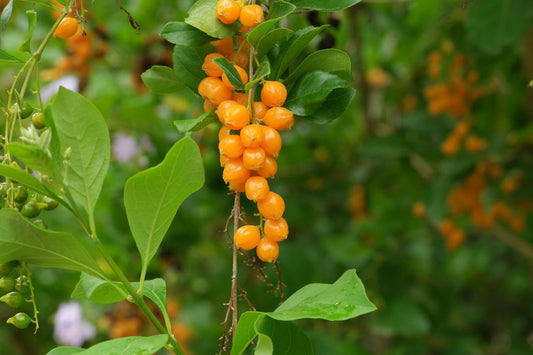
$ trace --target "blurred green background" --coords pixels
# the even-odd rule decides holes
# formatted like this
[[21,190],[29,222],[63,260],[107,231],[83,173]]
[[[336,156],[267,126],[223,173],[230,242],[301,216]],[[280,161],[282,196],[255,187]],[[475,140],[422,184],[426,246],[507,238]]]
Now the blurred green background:
[[[334,282],[346,269],[355,267],[378,311],[347,322],[304,321],[299,323],[311,338],[317,354],[533,354],[533,189],[533,88],[528,86],[533,77],[533,4],[527,0],[402,1],[364,1],[348,10],[328,14],[306,13],[290,16],[286,26],[331,25],[307,50],[332,47],[346,50],[352,58],[356,97],[344,116],[323,127],[299,119],[292,130],[282,134],[284,143],[272,189],[284,196],[291,236],[279,247],[281,275],[286,295],[311,282]],[[132,280],[138,275],[140,264],[128,226],[122,201],[123,186],[128,176],[160,161],[179,136],[173,125],[173,120],[197,117],[202,111],[202,99],[186,89],[174,95],[154,95],[141,85],[140,74],[154,64],[171,66],[172,47],[157,35],[167,21],[182,20],[193,1],[133,0],[121,2],[141,27],[137,33],[115,1],[88,1],[87,43],[89,55],[61,40],[52,40],[40,66],[42,87],[69,74],[79,79],[82,93],[96,104],[107,119],[114,145],[114,157],[97,209],[97,224],[104,243]],[[201,147],[206,171],[206,185],[183,204],[149,272],[149,277],[163,276],[167,282],[178,337],[192,354],[216,354],[230,288],[231,252],[223,229],[234,202],[222,180],[217,147],[218,125],[213,125],[192,135]],[[53,316],[61,302],[67,302],[78,277],[77,273],[32,268],[42,325],[37,334],[31,329],[17,330],[7,325],[0,327],[2,354],[43,354],[56,346],[53,336]],[[125,305],[105,306],[81,302],[85,317],[98,328],[98,337],[85,345],[115,336],[152,332],[139,315]],[[27,26],[25,11],[34,8],[39,16],[34,38],[41,39],[53,23],[50,9],[24,1],[15,1],[14,16],[0,39],[0,48],[16,56]],[[251,268],[240,262],[240,284],[257,310],[273,310],[279,301]],[[51,229],[81,231],[74,220],[61,208],[43,216]],[[0,62],[0,88],[4,96],[18,66]],[[0,320],[8,319],[13,311],[0,304]],[[268,265],[265,272],[276,282],[275,269]],[[255,212],[252,204],[244,204],[249,217]]]

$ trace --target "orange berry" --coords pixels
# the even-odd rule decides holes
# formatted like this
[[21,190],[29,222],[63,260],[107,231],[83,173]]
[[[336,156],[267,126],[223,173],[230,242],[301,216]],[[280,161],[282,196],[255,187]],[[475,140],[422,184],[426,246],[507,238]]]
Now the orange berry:
[[257,226],[249,225],[245,225],[240,227],[239,227],[235,233],[234,238],[235,243],[238,248],[245,250],[250,250],[256,247],[259,243],[261,239],[261,234],[259,229]]
[[254,4],[250,5],[243,6],[241,10],[239,19],[242,25],[253,28],[255,27],[264,21],[264,17],[263,10],[259,5]]
[[266,154],[271,156],[275,158],[277,157],[281,149],[282,145],[282,140],[280,135],[277,130],[271,127],[262,125],[261,127],[263,131],[264,135],[264,139],[260,146],[264,150]]
[[213,41],[211,43],[215,48],[217,52],[223,55],[223,56],[227,56],[231,54],[234,50],[233,38],[230,36],[219,40]]
[[269,156],[267,156],[266,155],[264,163],[255,171],[258,175],[266,178],[270,178],[274,177],[278,169],[278,167],[277,163],[275,159]]
[[[246,84],[248,81],[248,75],[244,69],[237,65],[234,65],[235,70],[236,69],[243,84]],[[227,77],[225,73],[222,76],[222,80],[226,86],[228,86],[231,90],[235,90],[235,88],[231,83]]]
[[264,142],[265,136],[262,126],[258,124],[251,124],[242,128],[240,132],[242,143],[245,147],[250,148],[257,148]]
[[242,68],[246,68],[248,64],[248,57],[245,53],[236,51],[232,51],[231,53],[226,56],[227,60],[241,67]]
[[238,35],[234,37],[236,42],[237,48],[240,48],[241,52],[245,53],[249,52],[250,48],[250,46],[247,40],[246,36]]
[[218,146],[220,154],[228,157],[232,159],[238,158],[242,155],[245,148],[242,144],[241,139],[239,135],[228,135],[220,141]]
[[228,161],[231,161],[232,159],[226,156],[222,155],[220,155],[220,163],[221,167],[224,167]]
[[220,78],[212,77],[205,77],[200,83],[198,87],[198,92],[202,97],[202,98],[210,100],[213,104],[218,105],[222,102],[230,99],[231,95],[231,89],[224,84]]
[[238,158],[239,159],[233,159],[225,163],[223,171],[223,180],[227,183],[240,183],[244,184],[251,175],[251,171],[245,168],[244,163],[243,165],[242,159]]
[[284,218],[280,218],[278,221],[267,219],[264,224],[264,231],[265,237],[271,240],[276,242],[280,242],[286,239],[289,231],[287,222]]
[[56,38],[67,38],[72,36],[77,33],[78,27],[78,20],[73,17],[65,17],[60,23],[54,32],[53,36]]
[[241,93],[235,92],[230,99],[235,101],[239,104],[246,106],[248,105],[248,95]]
[[245,148],[242,155],[243,163],[246,168],[251,170],[255,170],[259,169],[264,162],[266,158],[266,154],[262,148]]
[[224,123],[234,130],[239,130],[245,126],[250,123],[250,116],[245,106],[236,104],[225,109],[222,116]]
[[282,217],[285,210],[285,204],[283,198],[278,194],[274,192],[270,191],[267,196],[263,199],[257,201],[257,206],[259,211],[265,218],[274,220],[278,220]]
[[293,112],[283,107],[271,107],[266,113],[262,121],[267,125],[277,130],[281,131],[290,129],[294,124],[294,117]]
[[225,120],[224,118],[228,109],[229,108],[234,105],[238,103],[237,102],[233,100],[225,100],[217,106],[217,108],[216,113],[221,123],[225,125]]
[[264,104],[269,107],[278,107],[283,106],[287,97],[287,90],[285,86],[281,82],[275,81],[267,81],[264,85],[261,91],[261,99]]
[[245,187],[245,192],[248,199],[255,202],[258,200],[266,198],[270,190],[267,180],[263,177],[259,176],[253,176],[246,180]]
[[207,112],[211,111],[211,110],[216,108],[217,106],[210,101],[206,99],[203,104],[204,111]]
[[256,118],[261,120],[262,119],[263,119],[268,108],[265,104],[260,101],[256,102],[254,102],[254,113]]
[[276,242],[266,238],[262,238],[257,246],[256,251],[257,255],[259,259],[265,262],[272,262],[276,260],[279,255],[279,247]]
[[231,24],[235,22],[239,17],[241,9],[239,4],[232,0],[218,0],[215,10],[215,15],[219,20],[225,24]]
[[218,135],[219,142],[222,141],[223,138],[231,134],[231,128],[225,125],[220,128]]
[[228,187],[231,191],[240,192],[244,192],[245,190],[245,183],[241,181],[230,181],[228,185]]
[[205,57],[204,62],[202,66],[202,70],[206,73],[206,75],[213,77],[221,77],[223,73],[223,71],[213,60],[217,58],[222,58],[223,56],[219,53],[210,53]]

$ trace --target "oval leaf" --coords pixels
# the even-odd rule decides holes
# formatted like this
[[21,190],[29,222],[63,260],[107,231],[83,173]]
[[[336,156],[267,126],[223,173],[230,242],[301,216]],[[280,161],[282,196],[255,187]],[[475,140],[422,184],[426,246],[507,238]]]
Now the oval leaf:
[[51,178],[57,179],[58,178],[55,173],[53,163],[51,158],[45,151],[38,147],[34,146],[27,145],[14,142],[16,143],[10,143],[6,145],[5,149],[12,154],[23,163],[28,167],[43,174],[47,175]]
[[205,74],[202,69],[204,56],[199,53],[196,47],[185,46],[181,45],[176,45],[173,54],[173,59],[174,71],[178,78],[182,82],[196,93],[198,85],[203,78],[205,78]]
[[157,66],[152,66],[152,67],[140,75],[144,84],[153,92],[157,94],[164,94],[173,93],[178,91],[184,88],[179,78],[176,74],[173,69],[165,66]]
[[215,113],[214,108],[212,111],[206,112],[200,116],[194,119],[180,120],[174,120],[174,124],[179,132],[184,134],[190,132],[197,131],[201,129],[214,122],[218,121],[218,118]]
[[310,115],[304,117],[307,119],[315,123],[322,124],[330,122],[341,116],[346,110],[355,95],[355,89],[348,87],[333,89],[326,99],[322,104],[319,109],[314,112]]
[[223,71],[226,75],[228,79],[235,89],[242,90],[244,89],[244,85],[242,81],[238,72],[233,65],[233,64],[223,57],[221,57],[213,60]]
[[155,254],[181,203],[194,192],[201,188],[204,182],[204,172],[199,148],[191,138],[187,137],[177,142],[167,153],[163,161],[158,165],[134,175],[128,179],[125,186],[124,199],[127,216],[130,227],[142,260],[142,275],[140,279],[144,279],[148,263]]
[[294,5],[284,1],[277,1],[272,3],[268,16],[264,22],[260,24],[256,27],[248,34],[247,39],[252,46],[256,46],[272,27],[281,20],[293,12],[296,8]]
[[63,155],[67,148],[71,150],[68,168],[66,174],[69,189],[74,198],[84,206],[88,213],[92,214],[95,204],[100,193],[109,164],[110,156],[110,139],[106,123],[102,115],[94,105],[79,93],[61,87],[51,107],[53,119],[52,127],[54,139],[59,143],[59,150],[62,154],[56,158],[63,161]]
[[297,6],[298,10],[308,10],[325,11],[327,12],[332,11],[336,11],[348,8],[362,1],[360,0],[291,0],[291,4],[292,3]]
[[173,21],[167,23],[164,27],[161,32],[161,36],[171,43],[189,46],[199,46],[215,39],[196,28],[184,22]]
[[168,335],[163,334],[145,337],[141,336],[136,336],[126,337],[105,341],[95,345],[87,349],[72,347],[59,347],[54,349],[47,353],[47,355],[67,355],[71,354],[88,355],[114,354],[119,355],[133,354],[138,355],[150,355],[162,349],[168,343]]
[[241,25],[237,22],[231,25],[225,25],[215,17],[215,10],[218,0],[197,0],[189,11],[189,15],[185,20],[185,22],[212,37],[218,38],[222,38],[230,36],[237,31],[240,26]]
[[257,59],[263,58],[267,53],[275,44],[280,43],[284,41],[292,35],[293,35],[294,31],[286,28],[275,28],[262,37],[256,47],[256,55]]
[[13,260],[19,260],[42,267],[59,268],[84,272],[101,277],[105,277],[92,255],[95,252],[69,234],[49,231],[36,226],[21,216],[19,212],[13,209],[2,209],[0,212],[0,264]]

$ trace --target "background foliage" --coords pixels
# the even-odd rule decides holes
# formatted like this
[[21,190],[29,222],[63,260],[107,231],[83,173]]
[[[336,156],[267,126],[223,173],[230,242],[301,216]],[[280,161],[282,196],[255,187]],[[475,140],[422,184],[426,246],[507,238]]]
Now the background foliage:
[[[445,1],[364,1],[347,11],[328,14],[304,13],[283,20],[301,24],[331,24],[310,46],[307,55],[319,48],[342,48],[350,53],[357,94],[345,116],[326,126],[299,120],[291,131],[284,134],[284,147],[279,159],[280,169],[273,183],[286,200],[291,233],[280,254],[282,277],[288,295],[309,282],[332,282],[347,269],[355,267],[378,311],[347,323],[301,322],[317,354],[528,354],[533,350],[532,267],[532,195],[533,89],[527,86],[533,75],[533,6],[526,0]],[[158,36],[165,22],[182,19],[193,1],[135,0],[122,2],[141,27],[138,34],[114,1],[90,1],[89,33],[90,59],[77,62],[80,49],[56,40],[44,54],[43,85],[68,73],[79,78],[82,92],[98,107],[110,128],[115,148],[120,140],[132,136],[137,149],[130,159],[123,159],[116,150],[95,211],[101,238],[124,269],[137,273],[140,265],[123,204],[123,187],[127,178],[147,165],[155,165],[180,136],[172,121],[197,117],[202,111],[200,98],[184,87],[179,95],[157,95],[145,90],[139,75],[153,65],[172,65],[172,46]],[[230,285],[231,254],[222,231],[233,201],[222,181],[216,146],[218,126],[212,125],[192,136],[200,145],[206,171],[206,186],[183,203],[147,277],[164,276],[175,308],[173,321],[180,325],[178,337],[193,354],[215,353]],[[53,348],[53,315],[60,302],[68,299],[77,281],[77,273],[33,268],[43,326],[37,334],[0,327],[0,341],[9,353],[40,354]],[[144,321],[125,306],[119,308],[83,303],[86,318],[98,326],[99,339],[143,332]],[[25,56],[16,50],[23,41],[28,22],[23,11],[34,7],[31,2],[15,1],[14,16],[0,38],[2,49],[17,57]],[[258,310],[271,311],[277,307],[277,299],[251,269],[242,268],[248,296]],[[65,210],[44,217],[53,230],[79,229]],[[53,22],[48,10],[35,6],[38,15],[34,36],[43,35]],[[17,66],[0,61],[0,88],[4,93]],[[8,309],[0,307],[0,319],[8,319]],[[68,71],[60,65],[70,60]]]

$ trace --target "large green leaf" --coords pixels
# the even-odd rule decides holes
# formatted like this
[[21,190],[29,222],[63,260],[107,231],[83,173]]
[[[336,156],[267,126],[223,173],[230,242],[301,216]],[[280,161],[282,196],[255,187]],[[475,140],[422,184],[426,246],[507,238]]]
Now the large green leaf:
[[284,41],[293,35],[294,31],[286,28],[275,28],[270,31],[264,35],[256,46],[256,55],[257,59],[263,58],[267,53],[275,44],[280,43]]
[[355,90],[351,87],[345,87],[333,89],[326,99],[322,104],[319,109],[308,116],[304,118],[315,123],[322,124],[330,122],[341,116],[346,110],[355,95]]
[[290,322],[276,320],[261,312],[245,312],[241,316],[237,325],[233,346],[231,352],[232,355],[241,355],[248,347],[254,338],[259,337],[254,354],[299,354],[304,355],[313,353],[310,341],[302,330],[297,326]]
[[354,269],[347,271],[336,281],[332,284],[309,284],[297,291],[291,296],[273,312],[266,314],[275,319],[287,321],[308,318],[335,321],[350,319],[377,310],[367,297],[363,283],[358,277]]
[[288,67],[290,65],[309,43],[311,40],[328,27],[328,25],[322,25],[324,26],[317,27],[309,26],[299,30],[291,37],[280,45],[279,54],[276,59],[272,61],[272,74],[270,79],[274,80],[278,80]]
[[68,355],[72,354],[87,355],[100,355],[104,354],[115,355],[126,355],[130,354],[141,355],[150,355],[155,353],[164,347],[168,341],[168,335],[164,334],[163,334],[144,337],[140,336],[125,337],[106,341],[97,344],[87,349],[72,347],[59,347],[54,349],[47,353],[47,355]]
[[468,40],[474,45],[485,52],[491,54],[497,54],[506,46],[516,44],[523,35],[532,27],[533,21],[533,8],[529,0],[482,0],[474,3],[471,8],[467,17],[467,22],[466,27]]
[[214,38],[201,31],[195,27],[183,22],[175,21],[166,23],[161,32],[161,36],[171,43],[189,46],[197,46],[205,44],[207,42],[214,40]]
[[260,24],[256,27],[248,34],[247,39],[251,45],[256,46],[272,27],[282,19],[289,15],[294,11],[296,7],[294,5],[284,1],[277,1],[272,3],[268,16],[264,22]]
[[333,73],[346,80],[352,80],[351,73],[351,61],[349,55],[345,52],[338,49],[330,48],[317,51],[312,53],[304,59],[298,67],[284,80],[284,84],[288,87],[303,75],[309,72],[317,70]]
[[218,38],[222,38],[230,36],[236,32],[241,25],[237,22],[231,25],[225,25],[215,17],[215,10],[218,0],[197,0],[189,11],[189,15],[185,20],[186,23],[198,29],[212,37]]
[[160,164],[137,174],[127,180],[125,188],[124,198],[127,215],[130,227],[142,260],[142,272],[141,279],[144,279],[148,263],[155,254],[181,203],[191,194],[201,188],[204,182],[204,172],[199,148],[191,138],[186,137],[174,144]]
[[28,20],[28,30],[26,34],[25,38],[23,42],[19,47],[18,50],[22,52],[27,52],[31,54],[31,48],[30,48],[32,36],[35,28],[37,16],[35,11],[33,10],[27,10],[26,13]]
[[47,175],[52,178],[57,178],[52,160],[48,154],[43,150],[37,146],[27,145],[14,142],[16,143],[10,143],[6,145],[5,149],[12,154],[23,163],[30,168],[43,174]]
[[293,90],[290,91],[285,106],[297,115],[304,116],[310,115],[317,110],[326,99],[331,92],[335,89],[348,87],[347,82],[336,75],[321,71],[313,71],[305,75],[298,81]]
[[0,212],[0,264],[13,260],[19,260],[42,267],[59,268],[85,272],[100,277],[105,277],[93,256],[95,251],[87,245],[83,244],[70,234],[49,231],[38,227],[21,216],[19,212],[13,209],[2,209]]
[[298,10],[305,10],[328,11],[336,11],[344,9],[352,6],[362,1],[360,0],[290,0],[290,2],[297,6]]
[[195,93],[200,82],[206,76],[202,68],[204,56],[200,54],[197,47],[193,47],[180,45],[176,45],[173,54],[173,64],[175,73],[180,80]]
[[174,124],[180,133],[187,133],[199,130],[214,122],[218,121],[218,118],[215,113],[215,110],[211,110],[204,113],[200,116],[196,118],[192,119],[180,120],[175,120]]
[[163,94],[174,93],[184,88],[184,87],[178,76],[173,69],[165,66],[161,66],[155,65],[140,75],[144,84],[153,92],[157,94]]
[[[68,168],[65,173],[67,177],[68,188],[75,200],[82,204],[90,215],[92,214],[95,204],[100,193],[110,160],[110,139],[106,123],[102,115],[94,105],[79,93],[61,87],[51,107],[53,119],[53,128],[54,138],[59,144],[59,151],[63,153],[70,148],[70,157],[68,161]],[[60,156],[55,158],[62,161],[64,157]]]

